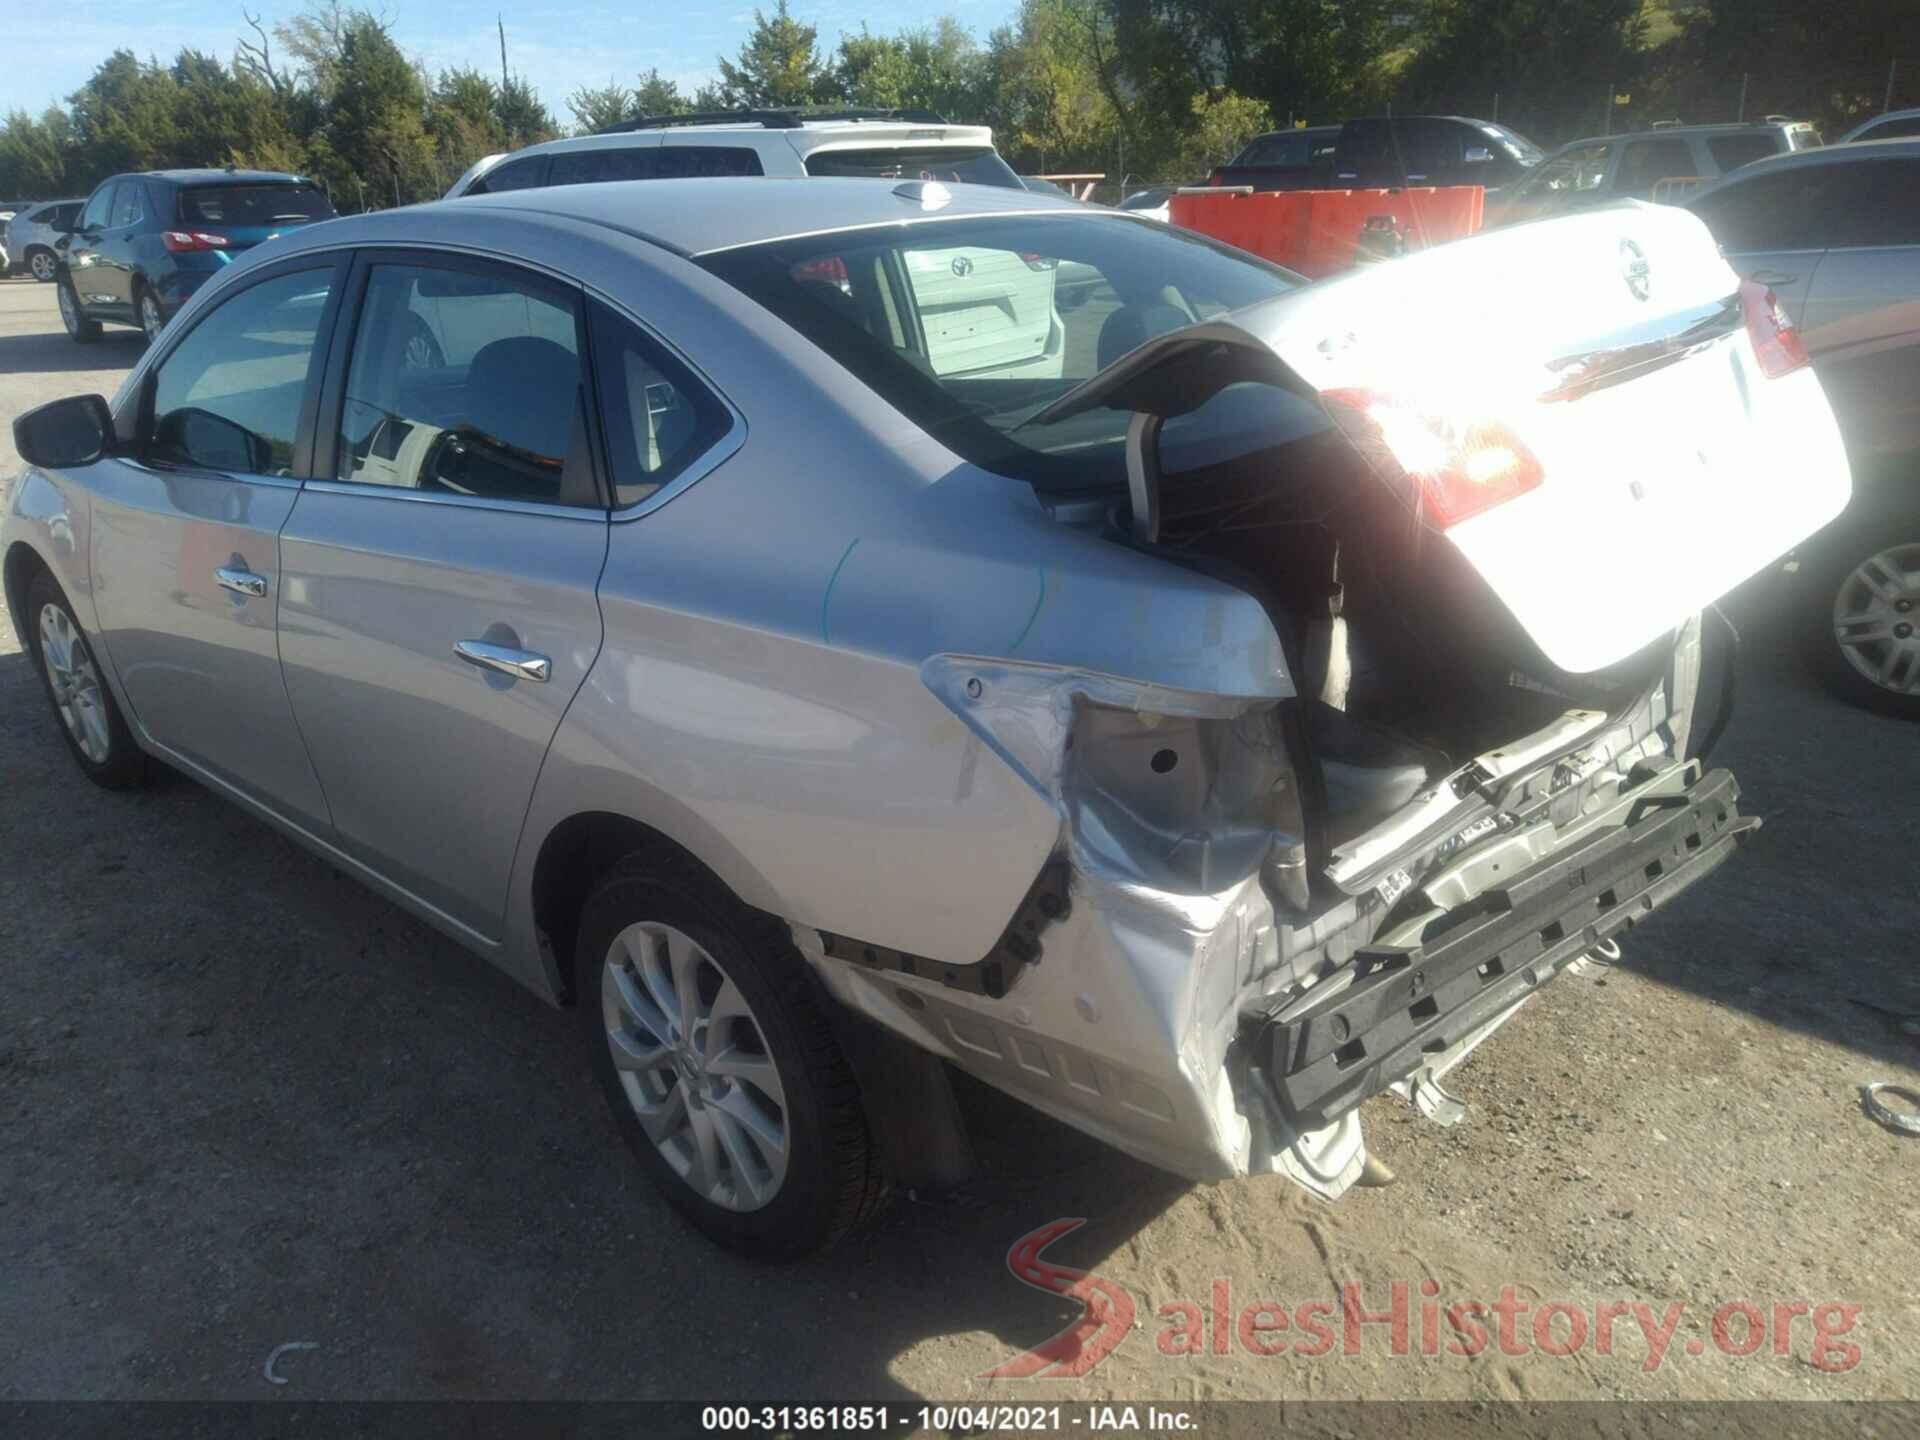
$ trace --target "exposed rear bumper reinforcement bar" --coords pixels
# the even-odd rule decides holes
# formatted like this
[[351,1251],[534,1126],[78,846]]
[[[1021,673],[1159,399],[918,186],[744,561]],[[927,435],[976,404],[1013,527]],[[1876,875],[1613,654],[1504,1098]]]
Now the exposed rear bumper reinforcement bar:
[[1316,1006],[1295,1001],[1278,1012],[1247,1017],[1263,1027],[1253,1049],[1285,1115],[1304,1129],[1326,1126],[1370,1096],[1412,1075],[1429,1055],[1439,1054],[1549,980],[1600,942],[1631,925],[1715,869],[1760,821],[1737,814],[1738,787],[1730,771],[1709,772],[1678,792],[1649,795],[1633,804],[1626,821],[1556,853],[1431,926],[1421,944],[1411,947],[1368,946],[1356,955],[1357,978]]

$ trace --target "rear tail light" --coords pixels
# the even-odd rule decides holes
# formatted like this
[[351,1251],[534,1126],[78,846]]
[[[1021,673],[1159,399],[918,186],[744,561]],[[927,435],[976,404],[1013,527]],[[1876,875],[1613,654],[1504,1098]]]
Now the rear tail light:
[[828,255],[800,262],[794,265],[789,273],[795,282],[828,285],[851,294],[850,278],[844,259],[837,255]]
[[1223,175],[1221,169],[1215,168],[1209,174],[1205,185],[1211,187],[1220,187],[1224,182]]
[[1029,269],[1035,271],[1051,271],[1057,268],[1059,261],[1056,257],[1044,256],[1036,252],[1021,252],[1021,257]]
[[193,232],[169,230],[162,233],[162,239],[166,250],[172,253],[184,253],[226,249],[230,243],[227,237],[206,232]]
[[1405,477],[1425,517],[1443,530],[1539,487],[1545,475],[1539,461],[1507,424],[1489,417],[1462,420],[1435,415],[1390,395],[1367,390],[1329,390],[1324,397],[1339,428],[1372,460],[1389,464]]
[[1748,280],[1741,283],[1740,296],[1747,329],[1763,374],[1770,378],[1778,378],[1809,365],[1809,357],[1799,333],[1785,313],[1773,291],[1759,282]]

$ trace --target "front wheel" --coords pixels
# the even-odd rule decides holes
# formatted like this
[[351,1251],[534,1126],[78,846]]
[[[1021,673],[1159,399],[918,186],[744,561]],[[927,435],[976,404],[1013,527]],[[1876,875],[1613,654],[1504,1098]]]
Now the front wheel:
[[1869,508],[1860,517],[1843,520],[1832,536],[1822,536],[1808,574],[1808,658],[1819,677],[1836,694],[1864,707],[1905,718],[1920,719],[1920,504],[1908,503],[1888,508]]
[[81,308],[71,278],[61,278],[58,282],[58,303],[63,324],[70,338],[77,343],[88,344],[98,340],[102,331],[99,322],[87,318]]
[[585,903],[576,958],[577,1006],[594,1071],[622,1134],[669,1202],[712,1240],[757,1259],[788,1259],[819,1251],[878,1210],[886,1190],[856,1084],[799,956],[780,922],[744,907],[707,876],[689,868],[656,869],[635,856],[599,885]]
[[55,259],[51,251],[43,249],[35,249],[28,254],[28,268],[33,277],[41,283],[49,283],[54,281],[56,277]]

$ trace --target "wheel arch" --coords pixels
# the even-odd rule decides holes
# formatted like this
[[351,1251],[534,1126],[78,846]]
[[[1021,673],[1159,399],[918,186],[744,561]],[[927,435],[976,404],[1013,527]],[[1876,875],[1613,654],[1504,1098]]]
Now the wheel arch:
[[23,651],[31,652],[25,612],[27,590],[35,574],[44,571],[51,573],[51,569],[31,544],[17,539],[7,549],[4,560],[0,560],[0,594],[4,594],[6,605],[15,634]]

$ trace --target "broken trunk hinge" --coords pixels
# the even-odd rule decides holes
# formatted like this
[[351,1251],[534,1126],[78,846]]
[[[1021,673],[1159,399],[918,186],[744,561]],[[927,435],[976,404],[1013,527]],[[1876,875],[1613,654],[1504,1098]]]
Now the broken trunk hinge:
[[876,969],[930,979],[951,988],[996,999],[1003,998],[1024,966],[1038,963],[1042,953],[1041,934],[1047,926],[1067,916],[1071,910],[1068,863],[1057,859],[1043,868],[994,948],[977,964],[955,965],[827,932],[820,932],[825,955]]

